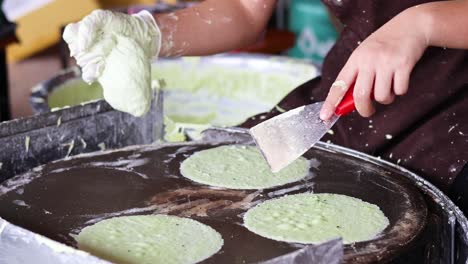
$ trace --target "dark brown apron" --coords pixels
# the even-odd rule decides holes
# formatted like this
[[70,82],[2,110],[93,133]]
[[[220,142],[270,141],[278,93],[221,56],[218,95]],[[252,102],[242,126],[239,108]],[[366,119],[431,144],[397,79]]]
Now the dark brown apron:
[[[334,134],[325,136],[322,140],[371,154],[401,165],[424,177],[442,189],[446,191],[467,162],[468,158],[468,51],[438,48],[429,48],[413,70],[411,77],[409,91],[405,96],[398,97],[393,104],[386,106],[376,104],[376,113],[370,118],[363,118],[355,112],[340,119],[333,128]],[[347,0],[324,0],[324,2],[345,27],[335,45],[328,54],[323,65],[321,77],[312,80],[296,89],[278,105],[285,109],[290,109],[316,101],[324,100],[332,83],[354,49],[368,36],[397,14],[409,7],[429,1]],[[250,127],[258,122],[260,118],[252,118],[245,123],[244,127]],[[276,109],[267,114],[271,116],[279,114]],[[408,30],[412,29],[409,23]]]

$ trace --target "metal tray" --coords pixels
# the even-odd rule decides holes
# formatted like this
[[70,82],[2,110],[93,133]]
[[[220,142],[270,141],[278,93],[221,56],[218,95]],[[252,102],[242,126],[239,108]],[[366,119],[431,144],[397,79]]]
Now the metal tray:
[[0,216],[11,222],[74,247],[74,241],[70,234],[76,233],[83,227],[99,220],[118,215],[160,213],[168,213],[195,218],[212,226],[223,234],[225,246],[222,252],[209,259],[206,263],[233,263],[237,260],[244,260],[248,263],[267,260],[296,250],[300,245],[281,243],[262,238],[247,231],[241,225],[240,217],[247,208],[262,200],[290,193],[307,191],[341,193],[353,196],[379,205],[390,219],[391,225],[377,239],[345,246],[344,261],[348,263],[365,263],[381,261],[399,263],[435,263],[466,262],[467,222],[461,212],[440,192],[421,178],[399,167],[378,159],[340,147],[322,143],[307,153],[306,157],[316,160],[316,166],[307,180],[274,189],[254,192],[213,189],[193,183],[180,177],[178,169],[181,160],[194,151],[215,145],[236,143],[249,144],[251,139],[241,130],[213,130],[206,133],[206,139],[201,142],[130,147],[122,150],[91,154],[49,164],[3,184],[0,193]]

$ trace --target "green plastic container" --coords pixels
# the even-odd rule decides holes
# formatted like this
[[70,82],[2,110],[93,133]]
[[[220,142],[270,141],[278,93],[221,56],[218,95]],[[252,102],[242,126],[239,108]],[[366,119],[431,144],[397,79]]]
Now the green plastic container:
[[321,65],[326,55],[336,41],[337,36],[337,32],[332,23],[325,7],[319,0],[291,0],[288,26],[289,30],[296,34],[296,45],[288,52],[289,56],[308,60],[314,64]]

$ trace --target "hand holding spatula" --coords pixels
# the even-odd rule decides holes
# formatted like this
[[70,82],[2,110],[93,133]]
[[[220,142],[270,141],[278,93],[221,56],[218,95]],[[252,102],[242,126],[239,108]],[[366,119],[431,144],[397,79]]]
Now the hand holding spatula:
[[347,91],[343,99],[337,107],[333,116],[329,119],[325,121],[320,118],[320,111],[324,102],[318,102],[313,104],[302,106],[279,115],[261,123],[250,129],[250,132],[271,168],[273,172],[278,172],[303,154],[319,141],[341,116],[345,115],[355,110],[355,105],[353,96],[354,84]]

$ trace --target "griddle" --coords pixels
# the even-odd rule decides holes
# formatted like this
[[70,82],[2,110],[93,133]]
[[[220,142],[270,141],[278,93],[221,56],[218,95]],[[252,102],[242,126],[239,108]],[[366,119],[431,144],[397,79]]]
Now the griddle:
[[321,144],[307,152],[304,156],[312,161],[313,166],[308,177],[301,181],[274,188],[255,191],[221,189],[198,184],[182,177],[179,170],[180,163],[194,152],[226,144],[212,141],[200,141],[188,143],[135,146],[119,150],[86,154],[53,162],[36,168],[0,185],[0,216],[10,222],[68,245],[76,247],[74,236],[83,228],[104,219],[116,216],[159,213],[190,217],[209,225],[222,234],[225,243],[221,251],[202,263],[254,263],[268,260],[295,251],[305,245],[280,242],[264,238],[248,231],[242,224],[242,216],[245,211],[260,202],[285,195],[304,192],[345,194],[378,205],[390,220],[390,225],[373,240],[346,245],[344,249],[344,263],[357,263],[388,262],[409,248],[418,238],[426,225],[427,209],[422,193],[409,179],[394,171],[372,162],[367,162],[357,157],[337,155],[333,149],[328,149]]

